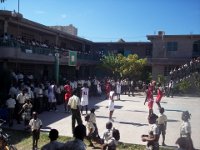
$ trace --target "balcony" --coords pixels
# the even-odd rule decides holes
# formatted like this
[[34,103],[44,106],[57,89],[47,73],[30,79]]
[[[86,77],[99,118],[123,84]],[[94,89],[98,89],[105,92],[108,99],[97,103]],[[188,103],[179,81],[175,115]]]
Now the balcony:
[[[51,48],[42,47],[34,46],[29,45],[20,43],[14,40],[6,40],[6,41],[1,39],[0,42],[0,49],[1,49],[0,53],[0,57],[1,61],[3,59],[11,60],[19,62],[24,61],[31,61],[31,63],[54,63],[55,59],[55,53],[57,53],[57,51],[60,55],[60,64],[62,65],[66,65],[68,64],[69,52],[68,50],[64,50]],[[78,52],[77,55],[78,64],[95,64],[99,63],[100,58],[99,56],[94,54],[90,54],[82,53]]]

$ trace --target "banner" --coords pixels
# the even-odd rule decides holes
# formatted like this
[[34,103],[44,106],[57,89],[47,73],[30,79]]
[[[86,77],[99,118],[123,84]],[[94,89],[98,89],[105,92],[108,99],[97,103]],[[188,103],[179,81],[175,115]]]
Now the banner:
[[70,51],[69,49],[69,54],[68,65],[71,66],[76,66],[77,64],[77,51]]

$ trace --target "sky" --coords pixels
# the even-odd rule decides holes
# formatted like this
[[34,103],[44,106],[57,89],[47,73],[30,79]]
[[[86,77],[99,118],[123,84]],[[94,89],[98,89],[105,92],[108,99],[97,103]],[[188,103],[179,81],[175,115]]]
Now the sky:
[[3,10],[18,11],[18,1],[19,1],[19,11],[23,16],[25,18],[38,23],[48,26],[73,24],[78,30],[78,36],[95,42],[115,42],[122,38],[127,42],[132,42],[147,41],[146,35],[153,35],[158,33],[158,31],[165,31],[165,35],[200,34],[200,0],[10,0],[6,0],[4,3],[0,4],[0,9]]

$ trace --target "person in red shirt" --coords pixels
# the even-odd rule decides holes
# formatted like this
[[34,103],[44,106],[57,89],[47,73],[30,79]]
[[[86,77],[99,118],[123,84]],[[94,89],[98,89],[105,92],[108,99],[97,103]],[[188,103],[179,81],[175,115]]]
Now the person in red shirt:
[[65,112],[70,112],[70,110],[68,110],[68,101],[69,99],[72,95],[72,88],[69,82],[70,81],[66,81],[66,85],[64,87],[65,91],[64,100],[64,106]]
[[111,90],[111,85],[109,81],[107,81],[105,86],[106,94],[106,99],[108,99],[109,98],[109,94]]
[[162,88],[160,83],[158,83],[158,87],[157,92],[156,102],[160,110],[161,107],[160,102],[163,96],[163,88]]
[[144,104],[144,106],[146,102],[148,102],[149,114],[149,115],[153,114],[153,105],[154,101],[153,94],[154,84],[156,83],[151,82],[153,83],[150,83],[147,90],[146,91],[146,98]]

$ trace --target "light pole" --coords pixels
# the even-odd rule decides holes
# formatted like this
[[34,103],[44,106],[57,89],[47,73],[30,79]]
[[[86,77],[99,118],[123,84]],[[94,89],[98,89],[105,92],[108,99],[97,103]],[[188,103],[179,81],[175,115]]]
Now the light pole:
[[18,15],[19,13],[19,12],[20,0],[18,0]]
[[55,78],[57,86],[59,83],[59,59],[60,61],[59,56],[60,56],[58,52],[56,52],[55,55]]

